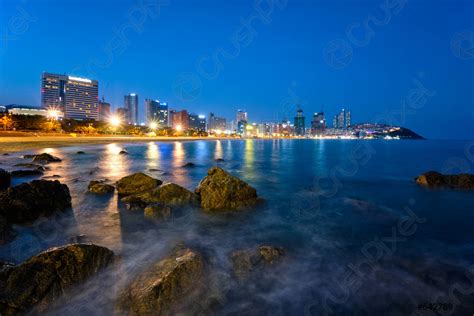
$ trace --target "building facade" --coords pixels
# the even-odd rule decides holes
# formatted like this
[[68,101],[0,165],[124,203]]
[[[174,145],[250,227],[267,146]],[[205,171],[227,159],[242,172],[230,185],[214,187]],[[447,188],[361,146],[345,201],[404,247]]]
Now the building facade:
[[189,128],[192,129],[203,132],[206,131],[206,118],[204,115],[190,114],[189,117]]
[[333,127],[336,129],[347,129],[351,127],[351,111],[347,111],[344,109],[342,109],[340,113],[335,116],[333,122]]
[[130,93],[132,94],[126,95],[124,97],[124,108],[127,109],[128,116],[126,118],[129,124],[133,125],[137,125],[138,123],[138,117],[139,99],[138,95],[134,93]]
[[99,112],[98,81],[84,78],[48,73],[43,73],[41,83],[41,103],[43,108],[59,110],[64,113],[64,117],[80,120],[85,120],[90,119],[99,120]]
[[111,107],[110,103],[106,102],[103,100],[101,101],[100,101],[98,105],[99,109],[99,115],[98,119],[99,121],[103,121],[107,120],[110,116],[111,112]]
[[325,133],[326,125],[325,117],[323,112],[317,112],[319,113],[314,113],[313,118],[311,122],[311,135],[315,136],[318,135],[322,135]]
[[[4,107],[6,112],[7,112],[12,115],[31,115],[48,116],[48,112],[47,109],[33,106],[25,105],[12,104]],[[64,116],[63,115],[62,112],[57,112],[60,113],[60,117]]]
[[186,110],[182,110],[182,111],[175,112],[172,117],[172,128],[179,131],[185,131],[189,129],[189,115],[187,111]]
[[304,136],[306,131],[305,130],[305,117],[303,116],[303,112],[301,108],[300,109],[298,106],[297,113],[294,119],[294,123],[295,135],[298,136]]
[[160,128],[168,127],[168,117],[169,113],[168,108],[168,104],[165,102],[161,102],[158,100],[145,99],[145,118],[147,123],[156,122]]
[[221,131],[221,132],[225,131],[227,126],[226,119],[221,117],[215,116],[215,114],[211,112],[209,115],[208,124],[208,130],[211,131]]

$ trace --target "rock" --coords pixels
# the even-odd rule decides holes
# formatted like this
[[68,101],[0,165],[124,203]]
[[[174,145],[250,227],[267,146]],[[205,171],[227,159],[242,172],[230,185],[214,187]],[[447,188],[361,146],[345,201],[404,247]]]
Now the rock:
[[12,229],[10,223],[2,216],[0,216],[0,245],[3,245],[7,243],[11,240],[13,239]]
[[60,162],[63,161],[59,158],[52,155],[45,153],[41,153],[43,154],[33,156],[33,162],[40,162],[45,163],[56,162]]
[[214,160],[217,162],[224,162],[225,160],[221,158],[218,158]]
[[102,180],[100,181],[91,181],[88,186],[88,190],[90,193],[99,194],[110,194],[114,193],[115,189],[116,188],[112,185],[106,183]]
[[17,163],[19,164],[15,164],[14,167],[21,167],[35,170],[44,171],[42,172],[46,171],[46,168],[43,166],[38,164],[30,163]]
[[70,243],[83,243],[85,241],[86,237],[84,234],[80,234],[80,235],[70,237],[69,240]]
[[160,204],[155,204],[147,206],[144,210],[144,217],[148,219],[155,220],[163,221],[167,220],[171,217],[172,213],[172,211],[171,207]]
[[187,294],[193,290],[203,274],[204,263],[201,255],[195,251],[188,248],[179,248],[167,257],[153,265],[144,272],[135,277],[130,284],[120,294],[116,305],[118,310],[122,313],[129,315],[171,315],[174,307],[182,301]]
[[44,179],[58,179],[62,177],[59,175],[50,175],[52,176],[46,176],[42,178]]
[[118,153],[121,155],[128,155],[128,152],[125,150],[123,150]]
[[197,188],[196,187],[195,193],[199,195],[201,200],[201,207],[206,210],[212,211],[241,210],[249,207],[255,205],[258,201],[257,193],[255,189],[243,181],[229,174],[219,167],[214,167],[208,170],[208,175],[202,180]]
[[421,175],[416,179],[416,183],[421,186],[430,187],[428,188],[445,187],[459,189],[467,189],[471,190],[474,189],[474,175],[470,174],[448,175],[444,175],[434,171],[430,171]]
[[192,168],[196,166],[195,164],[191,162],[188,162],[181,167],[183,168]]
[[156,204],[157,203],[167,206],[184,206],[191,205],[197,203],[198,198],[195,194],[188,190],[176,184],[172,183],[167,183],[151,190],[142,193],[129,196],[122,199],[122,202],[129,203],[138,203],[144,205]]
[[14,177],[21,177],[38,176],[43,175],[43,171],[42,171],[35,169],[31,170],[15,170],[11,172],[11,176]]
[[9,156],[11,154],[7,153],[3,153],[3,156]]
[[153,189],[162,184],[162,180],[155,179],[143,173],[136,173],[125,177],[121,179],[117,182],[117,188],[118,194],[123,195],[129,195],[141,193],[145,191]]
[[84,151],[79,151],[75,154],[82,155],[86,154],[85,153]]
[[11,267],[0,273],[0,310],[7,315],[14,314],[24,314],[36,306],[38,315],[44,313],[52,303],[74,286],[83,283],[113,262],[114,256],[113,252],[106,248],[90,244],[74,244],[62,247],[50,249],[35,256],[16,266]]
[[42,216],[49,216],[56,212],[63,211],[71,207],[71,197],[68,187],[58,181],[39,180],[35,180],[28,183],[23,183],[15,187],[11,187],[0,193],[0,215],[4,216],[8,221],[15,224],[19,224],[31,222]]
[[159,169],[152,168],[148,170],[151,172],[161,172],[161,170]]
[[11,177],[10,173],[3,169],[0,169],[0,190],[4,190],[8,188],[10,186],[11,182]]
[[230,255],[230,259],[232,263],[235,276],[240,279],[244,279],[248,277],[252,271],[258,270],[258,268],[274,264],[277,261],[284,255],[284,249],[280,247],[277,247],[265,245],[261,245],[255,250],[250,249],[244,250],[239,250],[235,251]]

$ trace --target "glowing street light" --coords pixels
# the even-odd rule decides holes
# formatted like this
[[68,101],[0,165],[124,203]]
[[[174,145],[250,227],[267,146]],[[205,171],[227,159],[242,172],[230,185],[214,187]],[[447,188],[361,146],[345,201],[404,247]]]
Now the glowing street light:
[[182,125],[179,124],[175,126],[177,127],[175,128],[177,132],[181,132],[183,129]]
[[153,130],[154,130],[158,128],[158,123],[154,122],[150,122],[149,124],[149,128]]
[[53,120],[58,120],[58,119],[60,115],[60,111],[52,107],[47,109],[47,117]]
[[109,118],[109,122],[113,127],[117,127],[121,125],[122,121],[120,117],[116,116],[112,116]]

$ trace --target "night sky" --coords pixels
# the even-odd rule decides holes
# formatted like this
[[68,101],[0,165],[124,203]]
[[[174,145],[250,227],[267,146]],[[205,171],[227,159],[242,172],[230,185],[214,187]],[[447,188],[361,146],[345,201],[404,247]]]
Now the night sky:
[[238,108],[246,109],[252,122],[275,121],[294,117],[296,104],[300,104],[309,123],[311,114],[323,108],[329,122],[341,108],[352,110],[353,122],[386,122],[407,127],[428,138],[474,139],[474,1],[439,0],[330,0],[200,1],[167,0],[119,1],[0,0],[0,104],[19,104],[40,105],[40,78],[42,72],[65,73],[99,80],[99,93],[115,107],[123,106],[123,95],[132,92],[139,93],[141,106],[145,97],[168,102],[172,108],[208,115],[210,111],[232,120]]

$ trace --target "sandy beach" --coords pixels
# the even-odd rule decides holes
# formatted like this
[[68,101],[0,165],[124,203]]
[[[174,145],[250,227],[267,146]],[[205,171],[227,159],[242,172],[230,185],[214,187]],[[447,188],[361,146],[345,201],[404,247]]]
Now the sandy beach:
[[47,148],[73,146],[88,145],[114,143],[131,143],[157,141],[184,141],[207,140],[217,139],[218,138],[200,137],[144,137],[122,136],[80,136],[74,137],[69,135],[57,136],[30,136],[18,136],[16,133],[15,136],[8,136],[2,133],[0,137],[0,153],[9,153],[23,151],[40,148]]

